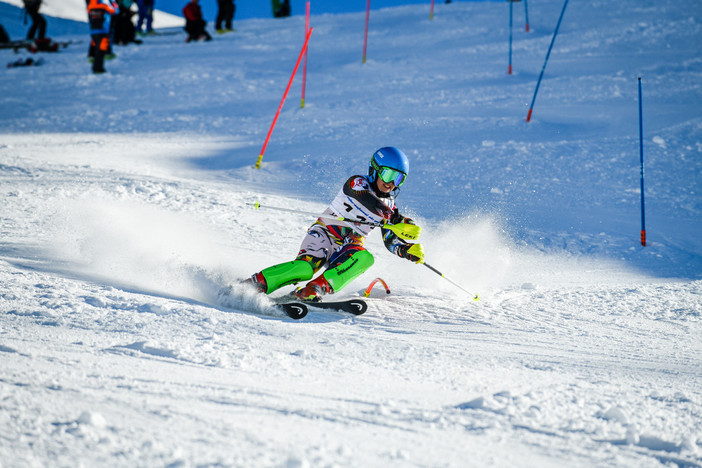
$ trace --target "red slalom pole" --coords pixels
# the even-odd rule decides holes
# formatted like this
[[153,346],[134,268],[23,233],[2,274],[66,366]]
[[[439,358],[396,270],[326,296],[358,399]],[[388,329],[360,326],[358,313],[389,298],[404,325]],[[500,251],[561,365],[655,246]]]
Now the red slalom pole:
[[[305,100],[306,81],[307,67],[307,62],[308,54],[306,49],[304,55],[303,76],[302,81],[301,104],[301,108],[304,108]],[[305,32],[306,36],[309,30],[310,8],[310,1],[306,1],[306,13]]]
[[387,284],[382,278],[378,277],[373,280],[369,285],[364,292],[363,296],[365,297],[369,297],[372,290],[375,285],[379,282],[380,282],[385,289],[386,293],[387,294],[391,294],[391,292]]
[[262,148],[255,166],[256,169],[260,169],[262,159],[276,123],[295,76],[303,56],[307,48],[308,44],[313,28],[310,28],[307,33],[305,41],[291,76],[272,123]]
[[434,12],[434,10],[435,0],[431,0],[430,15],[430,20],[433,20]]
[[368,28],[369,23],[370,5],[370,0],[367,0],[366,16],[365,23],[364,44],[363,48],[363,52],[362,63],[366,63],[367,46]]

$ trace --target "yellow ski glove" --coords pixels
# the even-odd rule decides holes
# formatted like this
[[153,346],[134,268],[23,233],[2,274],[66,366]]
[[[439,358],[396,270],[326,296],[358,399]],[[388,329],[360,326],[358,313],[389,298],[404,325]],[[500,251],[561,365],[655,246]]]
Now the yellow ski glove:
[[409,260],[419,264],[424,263],[424,259],[425,253],[422,244],[417,243],[415,244],[410,244],[406,252],[405,258],[409,259]]

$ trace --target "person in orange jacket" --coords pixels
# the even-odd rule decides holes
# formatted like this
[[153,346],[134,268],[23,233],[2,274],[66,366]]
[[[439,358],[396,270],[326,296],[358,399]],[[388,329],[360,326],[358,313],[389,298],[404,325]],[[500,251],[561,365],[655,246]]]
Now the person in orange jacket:
[[213,39],[205,29],[207,23],[203,18],[201,8],[199,4],[199,0],[192,0],[182,9],[186,22],[185,29],[188,34],[186,42],[190,42],[193,40],[202,40],[209,41]]
[[87,8],[90,26],[91,41],[91,54],[93,58],[92,72],[98,74],[105,73],[104,62],[105,55],[109,52],[111,47],[110,40],[110,30],[111,16],[119,12],[119,8],[116,2],[112,0],[89,0]]

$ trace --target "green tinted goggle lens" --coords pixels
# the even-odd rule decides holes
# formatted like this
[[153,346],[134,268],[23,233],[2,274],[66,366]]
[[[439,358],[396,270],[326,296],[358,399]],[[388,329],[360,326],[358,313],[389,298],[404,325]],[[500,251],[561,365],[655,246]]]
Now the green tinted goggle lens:
[[400,187],[405,180],[406,174],[400,171],[391,168],[385,167],[381,167],[378,173],[381,180],[386,183],[394,183],[396,187]]

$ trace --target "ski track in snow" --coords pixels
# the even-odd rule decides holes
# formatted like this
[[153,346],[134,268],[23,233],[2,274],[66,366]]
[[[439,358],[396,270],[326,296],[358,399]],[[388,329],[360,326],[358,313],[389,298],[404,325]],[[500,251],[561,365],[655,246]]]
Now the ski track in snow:
[[[119,48],[104,77],[89,76],[82,45],[50,56],[44,66],[0,75],[0,195],[0,467],[67,466],[536,466],[702,467],[702,246],[700,239],[702,148],[699,118],[702,27],[693,2],[575,2],[569,6],[535,107],[534,121],[524,125],[525,109],[562,3],[552,0],[529,5],[533,33],[515,32],[515,76],[506,77],[506,6],[494,3],[438,5],[433,24],[419,5],[374,11],[369,62],[361,67],[358,40],[363,14],[315,16],[306,109],[297,109],[293,88],[259,172],[252,168],[300,44],[302,18],[241,21],[236,34],[185,47],[180,36],[153,37],[140,47]],[[394,143],[407,151],[413,168],[398,203],[422,225],[428,262],[482,298],[478,303],[427,269],[390,256],[374,232],[366,244],[377,262],[339,295],[356,297],[375,276],[386,278],[393,293],[374,289],[364,316],[315,311],[295,322],[235,283],[261,268],[292,257],[312,219],[303,215],[251,209],[250,202],[320,212],[348,175],[362,171],[375,147]],[[644,74],[650,247],[638,247],[638,150],[635,91],[636,73]],[[222,68],[223,53],[235,63]]]

